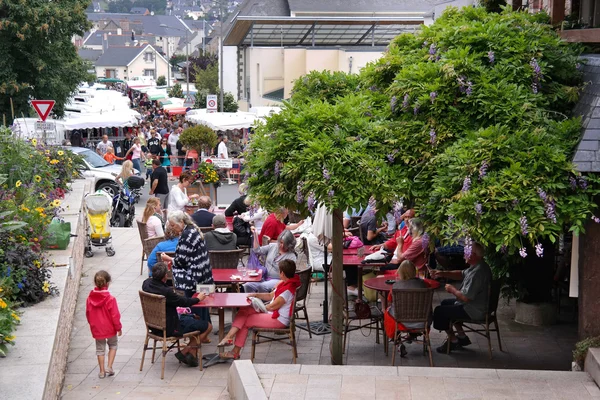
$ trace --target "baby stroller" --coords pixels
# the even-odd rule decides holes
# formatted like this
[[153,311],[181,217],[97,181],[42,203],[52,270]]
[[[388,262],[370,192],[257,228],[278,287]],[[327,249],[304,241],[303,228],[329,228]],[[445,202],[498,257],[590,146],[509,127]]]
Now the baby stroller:
[[97,191],[96,193],[88,195],[84,198],[84,203],[86,215],[86,220],[87,240],[85,250],[85,257],[93,257],[92,246],[97,247],[105,247],[107,255],[111,257],[116,254],[112,245],[112,240],[109,223],[111,214],[112,200],[107,194],[102,191]]

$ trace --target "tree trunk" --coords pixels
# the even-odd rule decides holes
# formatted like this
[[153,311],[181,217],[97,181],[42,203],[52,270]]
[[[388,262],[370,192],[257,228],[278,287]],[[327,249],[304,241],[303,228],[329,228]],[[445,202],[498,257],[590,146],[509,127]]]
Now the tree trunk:
[[332,220],[333,225],[332,242],[333,251],[331,267],[332,279],[332,320],[331,325],[332,329],[331,348],[331,359],[332,365],[343,365],[343,303],[344,299],[343,297],[345,288],[343,280],[343,212],[339,209],[334,209]]

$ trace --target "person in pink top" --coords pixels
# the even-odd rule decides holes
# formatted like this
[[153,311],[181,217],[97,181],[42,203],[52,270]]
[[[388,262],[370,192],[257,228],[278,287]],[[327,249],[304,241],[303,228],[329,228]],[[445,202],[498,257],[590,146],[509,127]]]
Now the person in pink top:
[[140,139],[137,137],[133,139],[133,143],[132,147],[128,150],[125,156],[125,159],[131,152],[131,156],[132,154],[131,160],[135,169],[136,169],[141,172],[141,161],[143,160],[143,156],[142,149],[140,143]]
[[[106,271],[102,270],[96,273],[94,277],[95,288],[89,294],[86,304],[86,317],[90,326],[91,332],[93,337],[96,341],[96,353],[100,370],[98,378],[103,379],[106,375],[110,376],[114,376],[113,365],[116,354],[118,341],[117,336],[122,336],[122,325],[120,321],[120,314],[116,299],[112,296],[108,290],[109,285],[111,281],[111,276]],[[106,370],[104,365],[105,357],[105,351],[107,342],[109,347],[108,364]]]

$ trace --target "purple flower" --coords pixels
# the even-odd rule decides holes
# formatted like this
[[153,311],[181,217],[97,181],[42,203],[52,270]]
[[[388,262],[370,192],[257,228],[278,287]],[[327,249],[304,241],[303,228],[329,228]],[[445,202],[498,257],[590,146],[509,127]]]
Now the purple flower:
[[519,204],[519,200],[518,199],[514,199],[512,202],[513,209],[514,207],[515,209],[518,205]]
[[577,187],[577,182],[575,178],[571,176],[569,176],[569,182],[572,189],[575,190]]
[[307,201],[307,206],[310,212],[313,213],[316,203],[314,192],[310,192]]
[[597,216],[592,215],[591,219],[596,223],[600,223],[600,218],[596,217]]
[[259,207],[258,203],[252,203],[248,208],[248,210],[250,217],[253,217],[256,212],[257,211]]
[[448,216],[447,220],[449,224],[452,224],[454,221],[455,217],[452,215],[448,215]]
[[303,203],[304,199],[304,197],[302,191],[304,184],[304,182],[300,181],[299,181],[297,185],[297,188],[296,199],[299,204]]
[[476,203],[475,206],[475,210],[477,215],[480,216],[482,213],[482,204],[480,203]]
[[269,175],[269,170],[265,170],[263,173],[263,177],[264,175],[265,177]]
[[368,205],[369,211],[374,212],[376,208],[377,205],[376,200],[373,196],[371,196],[368,202]]
[[542,190],[542,189],[538,187],[537,190],[539,197],[543,200],[541,201],[546,202],[547,200],[547,196],[546,192]]
[[395,158],[393,154],[389,154],[387,155],[386,156],[386,157],[389,162],[390,163],[394,163],[395,159]]
[[427,249],[429,246],[430,238],[428,234],[426,233],[425,232],[422,236],[422,246],[423,250]]
[[489,165],[487,161],[485,160],[484,160],[481,165],[479,171],[479,178],[480,180],[484,178],[486,176]]
[[504,254],[506,254],[508,249],[507,245],[503,244],[500,249],[500,251]]
[[328,192],[328,196],[329,198],[333,198],[333,197],[335,194],[334,190],[332,189],[331,188]]
[[373,85],[368,89],[374,92],[378,90],[377,86],[375,85]]
[[280,176],[280,172],[282,164],[279,160],[276,160],[274,168],[274,172],[275,176],[279,177]]
[[487,55],[490,63],[493,64],[494,64],[495,60],[495,56],[494,52],[490,50],[491,51],[488,51]]
[[542,76],[541,69],[535,58],[534,58],[530,61],[530,65],[533,69],[533,71],[536,76]]
[[248,172],[245,172],[244,175],[243,180],[246,181],[247,181],[250,175]]
[[437,48],[435,44],[431,44],[429,48],[429,54],[431,55],[435,55],[437,51]]
[[402,210],[401,203],[398,201],[394,202],[393,213],[396,223],[397,222],[399,225],[401,216]]
[[522,234],[525,236],[528,234],[528,225],[527,218],[524,214],[520,219],[520,225]]
[[428,41],[424,41],[422,46],[423,48],[427,47],[428,43],[429,45]]
[[404,110],[405,109],[408,108],[409,104],[409,95],[407,94],[404,95],[402,106]]
[[537,257],[542,257],[543,255],[544,250],[541,243],[538,243],[535,247],[535,249]]
[[436,133],[434,129],[432,128],[430,131],[430,142],[432,146],[435,146],[436,144]]
[[550,219],[553,223],[557,223],[557,220],[555,212],[555,201],[551,200],[545,203],[545,213],[547,218]]
[[470,258],[472,253],[472,247],[473,243],[472,239],[468,236],[465,238],[464,247],[464,258],[467,262]]
[[392,96],[391,101],[390,99],[390,104],[391,112],[394,113],[396,109],[397,101],[397,100],[396,96]]
[[433,104],[437,96],[437,92],[434,91],[430,93],[430,100],[432,104]]
[[469,176],[468,176],[464,178],[462,190],[460,190],[464,193],[468,191],[469,191],[471,184],[471,180]]
[[470,81],[467,82],[467,87],[465,91],[466,95],[469,96],[472,94],[472,82]]
[[322,170],[322,174],[324,179],[328,181],[331,177],[329,171],[324,167]]
[[526,258],[527,257],[527,253],[525,248],[523,247],[519,249],[519,253],[522,258]]
[[582,176],[578,178],[578,183],[580,188],[584,190],[587,189],[588,184],[587,182],[587,178],[583,176]]
[[415,116],[419,113],[419,110],[420,108],[418,104],[414,106],[413,111],[413,112]]
[[532,91],[534,94],[538,94],[538,84],[534,82],[533,84],[532,82]]

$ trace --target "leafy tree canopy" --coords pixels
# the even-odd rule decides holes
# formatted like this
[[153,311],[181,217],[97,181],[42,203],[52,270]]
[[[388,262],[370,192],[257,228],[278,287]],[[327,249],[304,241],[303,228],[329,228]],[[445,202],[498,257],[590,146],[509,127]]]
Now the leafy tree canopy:
[[182,87],[180,83],[176,83],[169,91],[168,95],[170,96],[168,97],[182,98],[184,97]]
[[51,99],[57,101],[52,111],[59,116],[63,116],[65,102],[81,82],[91,80],[85,65],[71,41],[73,35],[82,35],[90,27],[85,12],[89,2],[85,0],[66,0],[58,2],[35,0],[24,2],[16,0],[3,0],[0,6],[0,108],[10,122],[10,99],[12,99],[16,116],[28,115],[30,110],[28,103],[29,99]]
[[219,84],[218,71],[218,63],[210,63],[203,69],[198,67],[194,69],[195,73],[195,85],[198,91],[202,89],[206,89],[210,93],[216,93],[218,89]]
[[395,39],[384,56],[354,76],[337,73],[311,73],[295,83],[291,99],[280,114],[270,117],[264,125],[258,128],[246,154],[251,194],[266,207],[282,205],[305,211],[313,200],[323,202],[330,209],[363,206],[372,194],[381,208],[391,207],[397,197],[415,205],[430,234],[448,242],[463,238],[471,238],[497,250],[515,256],[520,250],[546,240],[554,242],[565,226],[578,234],[592,215],[594,207],[593,196],[598,193],[596,178],[582,176],[576,172],[571,160],[580,135],[580,120],[567,117],[578,97],[582,76],[578,68],[579,47],[561,41],[548,23],[548,15],[513,12],[506,8],[500,13],[489,13],[480,8],[449,9],[430,26],[424,27],[416,34],[402,34]]
[[166,77],[163,75],[162,75],[158,77],[156,82],[157,86],[163,86],[167,84]]

